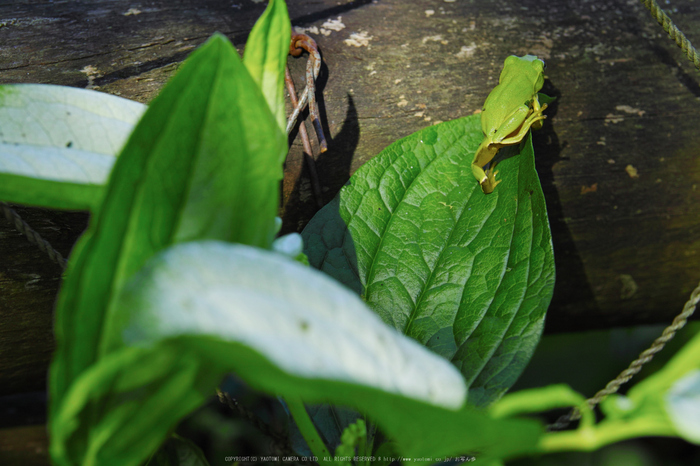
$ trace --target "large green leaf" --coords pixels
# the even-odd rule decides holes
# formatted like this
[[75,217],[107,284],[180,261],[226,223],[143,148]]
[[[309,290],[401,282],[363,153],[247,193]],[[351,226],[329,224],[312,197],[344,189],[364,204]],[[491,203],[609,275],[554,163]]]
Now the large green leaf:
[[95,210],[102,198],[103,189],[118,153],[146,108],[143,104],[96,91],[51,85],[23,84],[0,85],[0,199],[9,202],[31,204],[54,208]]
[[272,394],[314,402],[327,402],[357,408],[375,420],[396,443],[399,451],[423,466],[447,455],[479,452],[479,458],[502,457],[533,450],[542,429],[535,420],[496,420],[465,405],[465,384],[459,372],[443,359],[382,323],[355,294],[325,275],[278,254],[247,246],[211,241],[175,245],[152,258],[121,291],[114,311],[119,317],[111,332],[113,351],[81,375],[67,396],[56,422],[63,426],[54,453],[73,452],[73,460],[92,465],[108,459],[124,466],[137,464],[160,442],[183,415],[184,408],[204,402],[208,387],[212,394],[217,380],[231,370],[253,387]]
[[244,63],[255,81],[261,89],[282,131],[286,131],[286,121],[284,97],[284,78],[291,37],[291,26],[285,2],[281,0],[270,0],[266,9],[251,31],[247,41],[244,53]]
[[519,151],[502,149],[498,167],[501,183],[492,195],[484,195],[472,175],[470,165],[482,135],[477,115],[427,128],[396,142],[358,170],[334,200],[317,214],[302,233],[310,263],[333,276],[363,295],[367,303],[386,322],[452,361],[461,371],[470,386],[470,402],[480,406],[496,399],[514,383],[529,359],[540,336],[554,284],[554,265],[551,239],[543,196],[534,167],[534,157],[529,136]]
[[[178,73],[153,102],[130,138],[114,167],[102,206],[77,246],[69,264],[68,276],[59,295],[55,325],[57,348],[51,370],[52,413],[56,410],[71,383],[104,353],[103,329],[108,323],[112,298],[126,280],[142,266],[149,257],[171,244],[201,238],[211,238],[270,247],[278,198],[278,185],[281,177],[280,154],[286,152],[286,143],[258,87],[253,81],[230,42],[222,36],[216,35],[186,61]],[[52,430],[63,428],[54,421]]]

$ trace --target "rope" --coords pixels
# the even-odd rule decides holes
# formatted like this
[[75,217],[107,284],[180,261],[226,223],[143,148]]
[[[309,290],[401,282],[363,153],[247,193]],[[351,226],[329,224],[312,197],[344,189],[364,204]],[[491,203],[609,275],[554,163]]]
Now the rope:
[[[661,336],[656,339],[649,348],[640,354],[638,358],[631,363],[628,368],[623,371],[613,380],[607,384],[605,388],[599,391],[591,398],[585,401],[591,410],[609,395],[616,393],[622,385],[627,382],[642,369],[645,364],[652,360],[655,354],[661,351],[667,342],[671,340],[680,329],[686,324],[688,319],[694,312],[700,300],[700,283],[691,294],[690,298],[686,303],[682,312],[675,317],[671,325],[665,328]],[[572,421],[580,419],[581,415],[578,408],[574,408],[568,413],[560,418],[554,423],[546,427],[549,431],[563,429]]]
[[44,239],[25,222],[18,213],[13,210],[9,205],[3,202],[0,202],[0,206],[7,220],[14,225],[17,230],[26,236],[29,241],[37,245],[41,251],[45,252],[50,257],[52,261],[57,263],[64,271],[67,265],[67,261],[58,251],[53,248],[49,242]]
[[698,53],[691,43],[672,21],[668,15],[659,7],[655,0],[640,0],[649,10],[653,16],[668,34],[671,39],[681,48],[691,62],[693,62],[695,67],[700,71],[700,57]]

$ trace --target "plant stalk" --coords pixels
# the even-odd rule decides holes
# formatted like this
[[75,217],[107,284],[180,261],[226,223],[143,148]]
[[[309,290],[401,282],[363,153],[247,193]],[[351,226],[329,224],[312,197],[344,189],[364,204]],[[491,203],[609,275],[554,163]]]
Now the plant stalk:
[[318,462],[322,466],[333,466],[333,457],[329,452],[315,427],[301,399],[297,398],[286,398],[285,401],[289,410],[301,433]]
[[581,428],[571,431],[546,433],[542,436],[539,443],[539,450],[546,453],[565,451],[594,451],[606,445],[642,436],[668,436],[673,437],[679,435],[668,424],[652,418],[647,419],[606,421],[594,427]]

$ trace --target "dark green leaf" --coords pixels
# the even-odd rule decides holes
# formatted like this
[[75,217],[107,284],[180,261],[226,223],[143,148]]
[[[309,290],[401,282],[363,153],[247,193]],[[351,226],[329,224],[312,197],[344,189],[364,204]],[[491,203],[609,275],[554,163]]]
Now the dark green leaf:
[[556,97],[553,97],[542,93],[538,93],[538,100],[540,104],[550,104],[556,100]]
[[470,164],[481,137],[480,118],[476,115],[427,128],[394,143],[360,169],[334,200],[317,214],[302,233],[310,263],[362,294],[368,304],[386,322],[452,361],[460,370],[470,385],[470,402],[482,406],[500,397],[514,382],[531,356],[542,330],[545,312],[551,298],[554,281],[554,266],[551,240],[543,196],[534,167],[534,157],[529,136],[520,151],[503,149],[499,155],[498,178],[502,180],[493,194],[484,195],[471,172]]

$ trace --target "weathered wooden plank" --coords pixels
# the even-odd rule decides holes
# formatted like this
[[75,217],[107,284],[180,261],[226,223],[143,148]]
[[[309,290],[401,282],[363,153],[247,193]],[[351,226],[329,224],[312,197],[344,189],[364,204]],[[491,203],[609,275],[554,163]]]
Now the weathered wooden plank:
[[42,466],[50,465],[48,450],[48,437],[45,425],[31,425],[5,429],[0,429],[0,458],[5,465]]
[[[503,59],[510,54],[534,53],[548,61],[546,92],[558,96],[543,130],[535,133],[535,148],[552,224],[559,277],[547,324],[548,332],[670,321],[700,278],[697,268],[700,244],[699,76],[641,6],[629,1],[592,2],[550,1],[445,2],[436,0],[329,1],[289,0],[289,10],[295,26],[319,28],[313,35],[323,54],[321,109],[330,149],[317,160],[327,202],[357,168],[390,143],[425,126],[478,111],[490,89],[496,84]],[[264,3],[180,0],[137,5],[121,0],[1,4],[0,10],[0,82],[38,82],[95,88],[147,103],[171,76],[182,59],[216,30],[224,32],[240,50]],[[51,349],[51,312],[60,274],[56,268],[0,218],[2,260],[0,272],[0,394],[42,387]],[[282,200],[285,232],[300,230],[317,209],[302,162],[300,142],[294,141],[286,166]],[[21,214],[65,254],[84,226],[84,217],[28,209]],[[690,2],[673,15],[691,39],[700,44],[700,6]],[[294,81],[301,83],[305,60],[292,59]]]
[[[0,214],[0,310],[0,395],[45,389],[46,373],[53,349],[53,306],[61,277],[61,268],[50,260],[47,255],[20,233]],[[87,215],[83,213],[59,212],[36,208],[25,208],[14,206],[14,208],[27,223],[63,255],[67,256],[75,240],[86,227]]]

